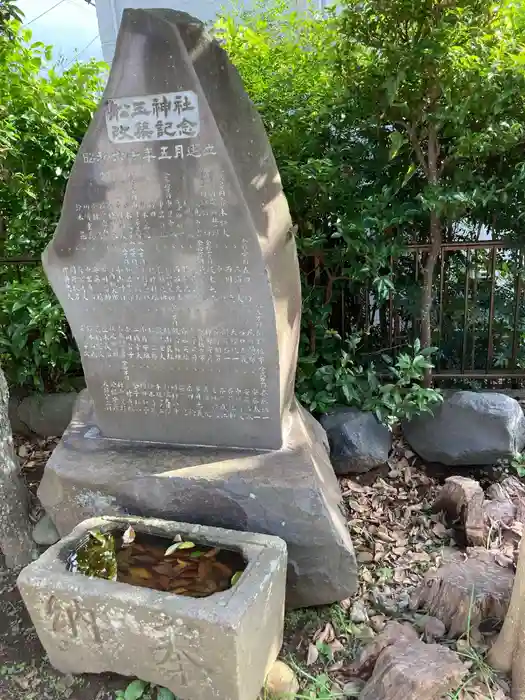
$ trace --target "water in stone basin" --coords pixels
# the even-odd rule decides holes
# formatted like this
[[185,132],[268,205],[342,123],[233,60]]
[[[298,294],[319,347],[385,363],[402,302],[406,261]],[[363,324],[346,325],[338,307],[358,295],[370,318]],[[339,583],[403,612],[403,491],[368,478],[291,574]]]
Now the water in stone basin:
[[159,536],[137,533],[130,527],[125,531],[106,532],[92,531],[89,536],[68,559],[68,569],[82,574],[190,597],[205,597],[228,589],[237,583],[247,564],[239,552],[189,541],[178,537],[171,541]]

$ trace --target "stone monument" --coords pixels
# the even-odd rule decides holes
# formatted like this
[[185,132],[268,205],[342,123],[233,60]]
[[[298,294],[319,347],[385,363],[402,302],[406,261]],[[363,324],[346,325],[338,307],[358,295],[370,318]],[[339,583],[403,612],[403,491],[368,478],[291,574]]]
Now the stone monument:
[[289,546],[289,604],[319,604],[341,599],[355,591],[355,558],[340,506],[340,492],[329,462],[323,429],[294,401],[294,381],[300,321],[300,281],[290,216],[273,155],[261,121],[226,54],[193,17],[171,10],[125,10],[112,69],[102,102],[85,137],[69,180],[60,222],[43,258],[46,272],[64,308],[80,349],[88,388],[79,401],[73,420],[46,468],[39,495],[62,535],[88,516],[121,513],[148,515],[279,535]]

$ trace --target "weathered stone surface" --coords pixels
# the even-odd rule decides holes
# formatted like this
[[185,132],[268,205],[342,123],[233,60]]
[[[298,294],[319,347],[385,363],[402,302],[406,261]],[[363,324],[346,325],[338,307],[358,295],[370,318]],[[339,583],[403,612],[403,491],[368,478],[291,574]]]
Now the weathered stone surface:
[[503,621],[510,601],[514,577],[512,569],[498,565],[495,553],[479,547],[468,549],[468,556],[461,552],[454,554],[438,569],[429,571],[413,595],[412,604],[414,609],[420,608],[442,621],[448,631],[448,637],[454,637],[479,628],[480,623],[486,620]]
[[30,437],[32,434],[28,427],[21,421],[18,412],[18,408],[25,396],[19,395],[12,390],[9,397],[8,414],[11,426],[12,434]]
[[262,123],[226,53],[197,20],[174,10],[126,10],[123,15],[116,53],[103,99],[84,139],[69,180],[61,218],[54,237],[43,256],[45,270],[67,316],[80,349],[87,384],[95,404],[98,425],[106,436],[171,444],[280,449],[283,442],[283,420],[292,401],[300,322],[300,280],[291,221],[275,161]]
[[349,534],[340,508],[341,494],[324,446],[312,436],[308,414],[296,405],[289,415],[285,445],[282,450],[272,452],[163,447],[128,443],[98,437],[93,407],[86,392],[80,397],[73,421],[49,460],[39,491],[40,500],[62,534],[67,534],[79,522],[93,515],[127,513],[176,519],[239,530],[263,532],[282,537],[288,544],[288,573],[287,604],[292,607],[325,604],[341,600],[356,592],[356,562]]
[[26,428],[23,433],[24,435],[28,431],[42,437],[62,436],[71,420],[75,403],[78,397],[77,392],[53,393],[52,394],[32,395],[21,400],[16,409],[18,419]]
[[31,535],[30,524],[28,516],[28,494],[25,486],[19,475],[19,464],[14,450],[12,434],[8,414],[9,397],[7,384],[3,371],[0,367],[0,544],[7,566],[14,569],[24,566],[30,562],[38,555]]
[[378,658],[385,649],[394,644],[406,645],[413,641],[418,640],[418,635],[412,626],[407,623],[401,623],[394,621],[388,622],[381,634],[379,634],[368,644],[362,649],[358,657],[350,666],[348,670],[349,675],[365,679],[370,678]]
[[485,494],[492,500],[485,502],[484,508],[486,517],[489,523],[496,523],[500,522],[509,525],[514,521],[525,526],[525,487],[519,478],[512,476],[506,478],[501,482],[490,485]]
[[459,476],[452,476],[447,478],[432,507],[433,512],[444,512],[450,522],[460,520],[464,529],[467,543],[474,546],[481,546],[486,543],[487,531],[485,525],[484,492],[477,480]]
[[501,459],[509,458],[517,451],[521,451],[525,445],[525,419],[519,403],[506,395],[494,393],[477,393],[466,391],[460,391],[454,393],[434,409],[434,415],[423,414],[404,424],[403,429],[405,437],[413,450],[426,460],[451,465],[491,465]]
[[488,534],[490,527],[499,524],[503,524],[507,526],[512,524],[516,518],[516,506],[509,500],[485,500],[483,506],[483,510],[485,521],[485,527]]
[[446,628],[443,622],[437,618],[432,616],[425,616],[424,621],[423,631],[425,642],[432,642],[439,639],[444,637],[446,633]]
[[354,623],[359,624],[367,623],[369,620],[367,609],[365,605],[362,600],[356,600],[352,605],[349,616],[351,621]]
[[50,546],[56,543],[61,538],[52,520],[48,514],[44,514],[42,518],[37,523],[33,529],[32,536],[35,543],[41,546]]
[[195,599],[116,582],[90,578],[66,570],[65,560],[86,535],[87,531],[96,527],[104,531],[127,526],[129,520],[98,518],[83,523],[69,536],[50,549],[19,575],[18,586],[38,634],[53,666],[65,673],[91,673],[114,672],[127,676],[134,676],[170,689],[175,695],[192,700],[255,700],[278,653],[282,640],[286,561],[286,545],[281,539],[263,535],[227,531],[182,523],[151,520],[131,519],[134,530],[173,538],[176,533],[197,542],[238,549],[248,562],[247,569],[233,588],[206,598]]
[[354,408],[341,408],[334,412],[321,416],[321,423],[327,433],[330,446],[331,459],[335,472],[340,475],[365,472],[382,465],[387,461],[392,443],[392,435],[389,429],[378,422],[376,417],[372,413],[364,412]]
[[384,649],[377,660],[372,676],[359,695],[360,700],[438,700],[446,696],[448,692],[457,690],[461,685],[462,679],[468,674],[468,668],[457,654],[444,646],[436,644],[426,644],[419,640],[393,644]]

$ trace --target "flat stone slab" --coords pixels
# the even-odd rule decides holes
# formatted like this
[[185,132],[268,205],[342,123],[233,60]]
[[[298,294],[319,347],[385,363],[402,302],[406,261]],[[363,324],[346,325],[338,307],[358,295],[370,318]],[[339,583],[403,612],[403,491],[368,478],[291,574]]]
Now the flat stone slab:
[[288,544],[287,606],[294,607],[328,604],[344,599],[355,592],[357,585],[357,567],[350,537],[341,508],[341,495],[324,442],[324,432],[319,424],[297,404],[293,406],[286,429],[286,442],[282,450],[260,451],[190,448],[131,443],[100,437],[91,400],[87,391],[80,394],[72,423],[48,462],[39,491],[39,498],[62,535],[69,533],[79,522],[96,515],[133,514],[174,519],[243,531],[261,532],[282,537]]
[[[184,523],[140,518],[97,518],[83,522],[67,537],[48,550],[41,558],[23,570],[18,579],[18,586],[41,641],[53,666],[65,674],[112,672],[141,679],[167,688],[185,700],[255,700],[279,651],[282,641],[286,568],[286,544],[278,538],[250,533],[242,533]],[[238,549],[248,563],[238,582],[229,590],[199,599],[184,597],[118,582],[92,578],[66,570],[67,556],[78,547],[92,528],[107,531],[126,528],[130,524],[139,532],[172,538],[177,534],[200,543]]]

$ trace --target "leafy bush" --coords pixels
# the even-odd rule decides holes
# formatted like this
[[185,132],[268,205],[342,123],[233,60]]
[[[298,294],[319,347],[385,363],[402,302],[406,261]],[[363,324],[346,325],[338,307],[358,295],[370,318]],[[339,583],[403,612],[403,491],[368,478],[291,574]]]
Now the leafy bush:
[[12,21],[9,25],[13,37],[0,33],[0,159],[0,256],[34,256],[40,254],[52,235],[58,220],[69,173],[75,159],[78,147],[97,105],[103,64],[92,61],[85,63],[75,62],[63,72],[56,71],[52,64],[52,48],[39,42],[31,42],[31,31]]
[[[39,255],[52,236],[59,217],[68,176],[75,159],[79,144],[89,124],[98,102],[103,64],[94,62],[74,63],[61,72],[52,68],[52,48],[31,40],[31,31],[21,26],[20,21],[6,21],[0,36],[0,211],[0,257],[35,257]],[[61,308],[48,285],[42,272],[29,269],[23,272],[22,282],[17,279],[15,266],[0,266],[0,358],[10,384],[40,391],[66,388],[68,375],[81,373],[79,357]]]
[[70,388],[70,379],[82,373],[80,358],[60,305],[40,270],[36,270],[21,282],[15,281],[7,283],[0,289],[0,361],[10,386],[20,386],[37,391],[52,390],[64,390]]
[[361,342],[361,336],[355,335],[346,344],[349,350],[343,350],[338,358],[332,358],[328,364],[319,364],[318,359],[315,355],[301,357],[299,361],[297,384],[297,393],[299,400],[313,412],[324,413],[338,405],[347,405],[375,413],[379,421],[390,426],[402,420],[411,418],[423,412],[431,412],[433,406],[442,400],[441,394],[434,389],[421,387],[425,370],[432,368],[430,357],[438,348],[422,348],[418,340],[406,352],[400,353],[394,362],[389,356],[382,356],[385,367],[384,375],[381,379],[372,362],[366,368],[356,360],[356,352]]
[[[365,355],[393,353],[421,338],[423,346],[440,345],[436,358],[442,369],[464,369],[466,356],[477,370],[486,368],[491,269],[490,253],[454,251],[441,266],[437,260],[440,242],[475,241],[486,236],[521,241],[525,194],[523,91],[525,72],[521,54],[525,14],[519,4],[469,0],[443,4],[406,0],[385,3],[381,0],[339,0],[340,14],[308,12],[304,15],[286,12],[281,1],[221,18],[217,30],[265,124],[270,137],[297,232],[303,291],[303,311],[298,391],[311,406],[323,383],[317,373],[341,370],[347,340],[359,331],[363,340],[352,357],[356,367],[371,373]],[[508,361],[515,322],[514,290],[522,255],[503,250],[496,256],[498,281],[492,339],[496,362]],[[427,244],[433,242],[431,253],[407,251],[407,243]],[[434,303],[443,290],[444,306],[438,315]],[[508,280],[504,291],[498,282]]]

